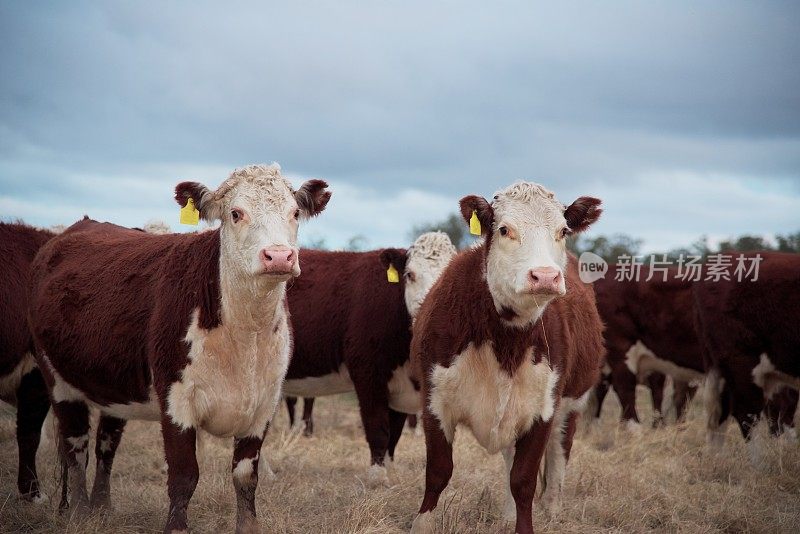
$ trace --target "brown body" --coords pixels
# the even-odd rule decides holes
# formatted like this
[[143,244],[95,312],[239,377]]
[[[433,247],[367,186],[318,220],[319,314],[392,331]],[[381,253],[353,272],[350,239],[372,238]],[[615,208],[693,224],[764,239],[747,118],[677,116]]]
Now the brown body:
[[55,235],[51,232],[37,229],[20,223],[14,224],[0,223],[0,305],[0,398],[17,406],[17,438],[19,455],[18,488],[21,495],[28,499],[41,498],[37,476],[35,459],[40,439],[41,428],[50,405],[43,379],[33,360],[33,341],[27,325],[27,291],[30,275],[30,266],[38,250]]
[[[708,387],[709,423],[712,432],[731,415],[735,418],[745,439],[749,439],[751,430],[765,406],[764,391],[754,383],[753,370],[759,363],[760,354],[766,354],[776,369],[792,377],[800,376],[800,289],[800,255],[765,252],[760,252],[762,259],[757,280],[704,281],[696,283],[693,287],[697,328],[705,363],[712,379]],[[754,257],[756,253],[746,253],[746,257]]]
[[[302,250],[303,274],[290,287],[288,298],[295,338],[294,351],[287,375],[287,387],[309,377],[322,377],[335,374],[345,367],[359,401],[360,411],[373,465],[383,465],[386,455],[392,458],[407,415],[391,408],[388,386],[394,371],[408,361],[411,322],[404,300],[404,278],[398,283],[387,283],[386,271],[387,261],[391,260],[399,272],[403,271],[405,251],[398,248],[366,252],[333,252],[310,250]],[[306,399],[309,420],[311,405]],[[306,397],[314,396],[310,389]]]
[[[666,282],[658,272],[647,282],[649,272],[643,268],[640,280],[617,281],[614,276],[614,269],[612,265],[607,276],[594,283],[598,309],[605,325],[605,339],[607,352],[607,362],[610,369],[608,380],[619,397],[622,408],[621,419],[639,422],[635,406],[635,390],[637,378],[626,365],[626,353],[637,341],[641,341],[660,358],[673,363],[680,367],[703,373],[704,368],[699,341],[695,332],[691,283],[676,278],[677,269],[669,269]],[[651,389],[655,409],[660,410],[664,378],[661,372],[645,377]],[[684,393],[675,399],[679,417],[683,414],[687,402],[686,387]]]

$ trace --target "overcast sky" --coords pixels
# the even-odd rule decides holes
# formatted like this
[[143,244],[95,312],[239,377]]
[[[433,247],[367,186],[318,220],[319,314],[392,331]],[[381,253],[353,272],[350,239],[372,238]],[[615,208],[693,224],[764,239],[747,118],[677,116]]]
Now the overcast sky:
[[624,2],[298,2],[0,2],[0,217],[44,225],[72,222],[84,214],[130,226],[161,218],[181,231],[171,189],[180,180],[199,180],[215,188],[233,168],[250,163],[278,161],[295,183],[312,176],[327,179],[335,192],[327,212],[301,230],[301,240],[325,238],[329,246],[342,246],[351,235],[364,234],[369,246],[406,245],[413,224],[447,217],[466,193],[490,194],[517,179],[535,180],[554,190],[565,204],[583,194],[603,198],[606,212],[592,234],[624,232],[644,239],[648,250],[686,245],[702,234],[718,239],[743,233],[769,235],[800,230],[800,2],[671,0]]

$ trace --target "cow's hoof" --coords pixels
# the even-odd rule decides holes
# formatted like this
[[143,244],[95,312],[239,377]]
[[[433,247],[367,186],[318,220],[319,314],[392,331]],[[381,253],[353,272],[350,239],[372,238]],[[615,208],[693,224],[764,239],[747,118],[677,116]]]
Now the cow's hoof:
[[91,509],[95,510],[108,511],[112,509],[110,497],[108,494],[100,496],[92,496],[90,503]]
[[367,471],[366,476],[367,482],[369,486],[374,487],[384,486],[387,487],[390,485],[387,468],[384,466],[375,464],[370,466]]
[[235,529],[236,534],[260,534],[261,530],[257,521],[256,518],[251,515],[247,515],[249,516],[242,518],[237,521],[236,530]]
[[47,503],[49,500],[48,494],[38,491],[25,494],[21,495],[21,499],[34,504],[38,505]]
[[544,515],[550,520],[554,519],[559,514],[561,507],[560,497],[545,493],[539,501],[539,506]]
[[431,511],[420,514],[418,514],[412,523],[410,534],[433,534],[434,530],[434,523]]

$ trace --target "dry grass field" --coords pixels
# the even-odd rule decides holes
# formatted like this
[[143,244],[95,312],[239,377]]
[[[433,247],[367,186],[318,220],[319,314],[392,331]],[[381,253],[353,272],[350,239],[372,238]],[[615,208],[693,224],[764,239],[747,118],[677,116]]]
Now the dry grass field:
[[[558,516],[548,522],[541,513],[535,515],[535,527],[542,532],[732,532],[800,533],[800,446],[788,439],[768,440],[766,461],[761,470],[752,467],[738,429],[729,425],[727,442],[720,454],[706,449],[701,408],[694,403],[687,424],[636,433],[625,432],[617,423],[619,407],[614,396],[609,394],[601,424],[577,439],[565,484],[564,507]],[[281,409],[263,450],[278,478],[260,483],[257,498],[261,524],[268,533],[407,533],[422,495],[424,472],[424,438],[408,433],[399,444],[397,461],[390,473],[392,487],[372,489],[364,486],[368,455],[352,396],[319,398],[316,413],[316,436],[308,439],[289,431],[285,411]],[[16,461],[13,414],[0,411],[0,532],[161,532],[167,509],[165,476],[162,472],[161,438],[156,424],[131,422],[117,456],[112,485],[114,510],[74,524],[57,513],[57,473],[51,445],[40,450],[40,473],[51,503],[39,506],[17,500],[15,485]],[[464,430],[456,438],[454,477],[438,508],[439,531],[446,533],[492,533],[512,530],[500,519],[503,490],[502,457],[487,455]],[[233,530],[234,498],[229,472],[229,452],[212,443],[201,463],[201,479],[189,510],[193,532],[224,532]],[[639,402],[646,421],[652,411],[642,390]]]

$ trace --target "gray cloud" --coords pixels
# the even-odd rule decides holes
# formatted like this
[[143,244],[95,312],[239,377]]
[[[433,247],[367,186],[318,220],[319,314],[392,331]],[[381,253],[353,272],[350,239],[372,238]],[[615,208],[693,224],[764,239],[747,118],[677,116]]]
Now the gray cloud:
[[[795,197],[800,195],[800,76],[796,60],[800,51],[800,6],[792,2],[584,2],[532,5],[528,2],[423,2],[183,3],[0,3],[0,57],[5,75],[0,78],[0,194],[9,206],[52,199],[92,211],[120,194],[121,176],[146,178],[161,195],[181,176],[157,175],[168,170],[229,169],[246,163],[277,160],[295,175],[314,175],[393,196],[413,189],[455,201],[466,192],[489,193],[516,178],[536,179],[556,189],[598,191],[630,186],[632,199],[680,175],[724,177],[717,184],[770,183]],[[625,232],[660,234],[645,222]],[[738,215],[731,211],[718,215],[733,228]],[[706,221],[696,220],[696,234],[706,232]],[[144,211],[153,203],[130,199]]]

